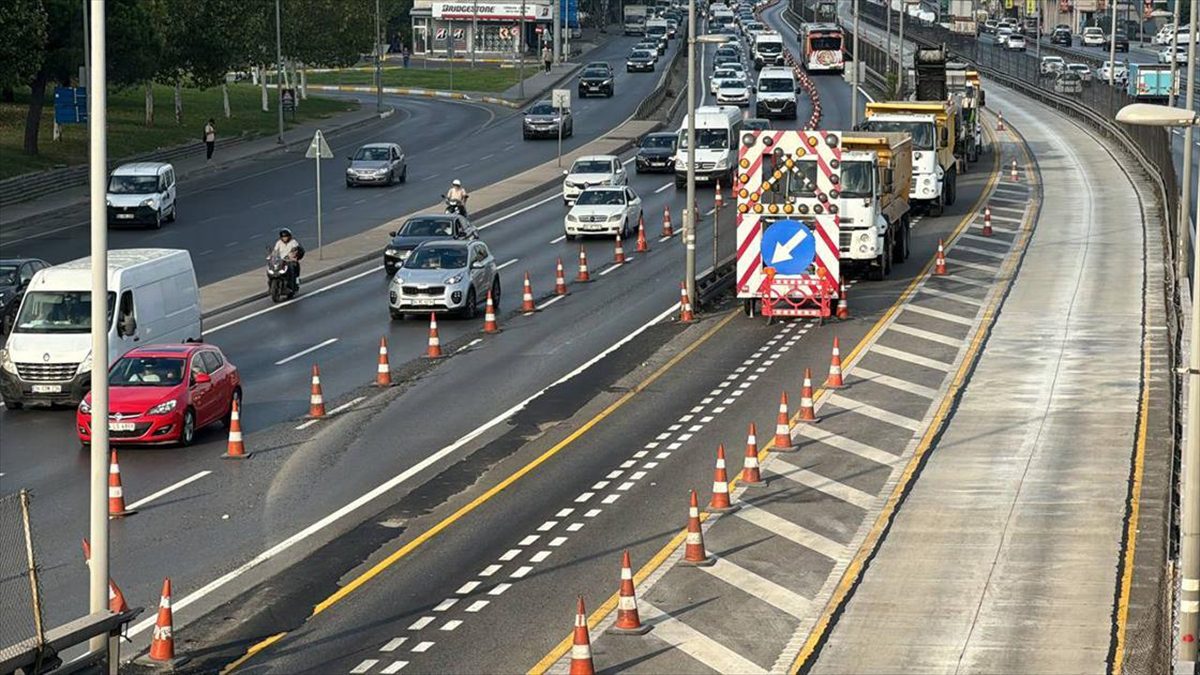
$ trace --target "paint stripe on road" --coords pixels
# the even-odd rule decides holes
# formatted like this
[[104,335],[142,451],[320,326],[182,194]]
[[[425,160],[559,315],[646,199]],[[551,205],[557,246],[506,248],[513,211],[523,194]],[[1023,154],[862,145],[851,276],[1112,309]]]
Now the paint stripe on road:
[[754,505],[748,502],[742,501],[742,508],[735,512],[734,515],[769,532],[782,537],[835,561],[845,553],[845,546],[828,538]]
[[886,356],[925,367],[948,372],[953,364],[951,364],[901,350],[893,348],[880,344],[875,344],[872,349],[873,353]]
[[893,323],[888,330],[909,335],[923,339],[957,348],[961,346],[961,340],[949,337],[919,328],[898,323]]
[[[342,412],[365,400],[366,396],[359,396],[346,403],[331,409],[326,413],[326,417],[332,416]],[[313,418],[293,428],[296,430],[305,430],[325,418]]]
[[[856,366],[853,371],[853,375],[856,379],[870,381],[902,391],[934,400],[940,393],[935,389],[869,370],[861,366]],[[902,324],[894,323],[892,328]]]
[[779,455],[773,455],[767,465],[768,469],[797,483],[863,509],[868,509],[875,503],[875,497],[868,493],[832,479],[795,465],[785,460]]
[[643,620],[653,626],[653,636],[678,649],[712,670],[720,673],[761,674],[767,671],[716,641],[654,606],[642,598],[638,604]]
[[[897,456],[875,447],[850,438],[832,433],[808,424],[802,424],[795,427],[796,432],[801,436],[813,441],[819,442],[885,466],[892,466],[901,458]],[[859,372],[856,367],[855,372]]]
[[280,366],[330,345],[338,342],[339,338],[332,338],[312,346],[275,362],[275,366]]
[[919,292],[964,304],[976,306],[982,305],[983,301],[962,294],[930,288],[927,283],[919,289]]
[[383,269],[383,265],[377,265],[365,271],[297,297],[262,309],[224,323],[204,331],[202,335],[207,336],[217,332],[252,319],[269,312],[274,311],[311,297],[315,296],[373,274]]
[[206,476],[212,473],[210,470],[204,470],[158,491],[142,499],[126,505],[129,510],[133,510],[150,503],[155,500]]
[[972,325],[973,321],[971,319],[934,309],[910,303],[903,306],[903,311],[909,311],[945,321],[962,325]]
[[753,596],[798,619],[803,619],[810,608],[810,600],[764,577],[732,562],[727,559],[718,557],[714,565],[700,569],[740,590]]
[[477,227],[476,230],[483,230],[529,211],[554,200],[561,198],[561,194],[554,194],[550,196],[528,205],[510,213],[495,219]]

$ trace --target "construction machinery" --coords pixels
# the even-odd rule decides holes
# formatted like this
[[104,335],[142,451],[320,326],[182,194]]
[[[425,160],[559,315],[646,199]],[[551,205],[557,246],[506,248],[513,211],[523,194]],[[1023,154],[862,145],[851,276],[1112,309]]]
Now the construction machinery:
[[843,268],[866,269],[873,280],[882,280],[890,274],[893,263],[903,262],[910,253],[910,193],[912,177],[912,140],[907,134],[896,132],[844,132],[839,201],[839,241],[840,257]]

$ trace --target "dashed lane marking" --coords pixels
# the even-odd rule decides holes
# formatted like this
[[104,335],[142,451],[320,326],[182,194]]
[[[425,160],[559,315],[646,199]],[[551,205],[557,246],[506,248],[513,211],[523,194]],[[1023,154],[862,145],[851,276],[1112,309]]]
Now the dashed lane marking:
[[759,598],[780,610],[797,618],[802,618],[810,609],[810,600],[762,576],[732,562],[727,559],[718,557],[714,565],[700,569],[744,592]]
[[[889,328],[889,330],[917,337],[922,339],[957,348],[961,346],[961,340],[945,336],[938,333],[907,325],[898,323],[893,323]],[[862,373],[858,371],[857,376],[863,378]]]
[[295,298],[270,306],[208,329],[202,333],[206,337],[219,331],[252,319],[271,311],[277,310],[300,301],[329,291],[367,276],[376,274],[384,268],[381,264],[339,281],[306,293]]
[[404,637],[398,637],[391,640],[379,649],[383,652],[391,652],[396,650],[406,642],[408,638]]
[[[949,277],[938,277],[938,283],[956,283],[985,289],[990,291],[995,286],[994,281],[989,281],[979,280],[960,274]],[[935,282],[929,282],[925,285],[928,287],[929,283]]]
[[784,460],[782,456],[776,455],[769,464],[770,471],[785,477],[799,484],[864,509],[870,508],[875,502],[875,496],[835,480],[803,468]]
[[999,252],[961,244],[956,244],[953,248],[953,252],[968,252],[992,258],[1001,261],[1008,257],[1008,252]]
[[393,675],[408,665],[408,661],[403,661],[397,660],[387,666],[380,671],[384,675]]
[[[346,403],[333,408],[327,412],[327,416],[332,416],[344,411],[365,400],[366,396],[359,396]],[[322,418],[315,418],[307,421],[293,428],[296,430],[304,430],[318,423]]]
[[903,306],[903,311],[911,312],[928,316],[950,322],[969,326],[973,324],[971,319],[934,309],[910,303]]
[[210,470],[203,470],[189,477],[175,483],[152,494],[140,500],[128,504],[127,508],[133,510],[150,503],[157,499],[204,477],[212,473]]
[[551,244],[555,244],[560,243],[566,239],[566,235],[564,234],[563,234],[550,241]]
[[743,500],[740,509],[732,514],[775,535],[781,536],[799,545],[812,550],[834,561],[845,553],[845,546],[839,543]]
[[948,372],[951,368],[951,364],[901,350],[893,348],[880,344],[875,344],[872,349],[873,353],[886,356],[919,365],[934,369]]
[[377,659],[366,659],[349,671],[351,675],[360,675],[366,673],[375,665],[380,661]]
[[654,194],[658,194],[663,192],[672,187],[673,187],[674,183],[668,183],[654,191]]
[[653,633],[655,637],[680,650],[716,672],[723,673],[737,673],[747,675],[766,673],[764,669],[721,644],[656,607],[643,599],[639,599],[639,613],[645,621],[653,626]]
[[961,267],[980,271],[994,275],[997,269],[997,266],[989,263],[981,263],[956,259],[950,264],[953,266]]
[[476,230],[483,230],[508,220],[538,207],[547,203],[561,198],[561,194],[553,194],[551,195],[503,216],[501,216],[477,227]]
[[914,419],[865,403],[851,399],[836,393],[829,393],[826,398],[826,403],[847,410],[863,415],[873,420],[881,421],[917,432],[921,427],[921,420]]
[[314,345],[282,359],[276,361],[274,365],[279,366],[283,365],[320,349],[338,342],[339,338],[334,337]]
[[495,270],[501,270],[506,268],[518,262],[520,260],[517,258],[513,258],[497,266]]

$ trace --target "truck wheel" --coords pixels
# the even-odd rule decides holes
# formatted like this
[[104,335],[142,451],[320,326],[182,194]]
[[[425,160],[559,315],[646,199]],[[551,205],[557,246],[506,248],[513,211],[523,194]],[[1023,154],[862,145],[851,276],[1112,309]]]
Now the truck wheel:
[[945,205],[949,206],[954,204],[956,200],[956,193],[957,171],[953,170],[947,179],[945,189],[946,193],[945,200]]
[[944,212],[943,195],[939,195],[933,204],[928,207],[929,216],[938,217],[942,216]]
[[908,249],[909,243],[909,230],[907,222],[902,220],[895,228],[894,235],[894,243],[892,249],[892,263],[903,263],[907,258],[909,253]]

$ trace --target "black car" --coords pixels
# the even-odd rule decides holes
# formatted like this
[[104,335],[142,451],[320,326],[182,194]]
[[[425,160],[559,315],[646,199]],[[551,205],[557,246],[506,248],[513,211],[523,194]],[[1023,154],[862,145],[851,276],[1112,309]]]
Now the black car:
[[0,333],[7,333],[16,318],[16,314],[24,294],[35,273],[42,268],[49,267],[49,263],[39,259],[25,258],[0,260]]
[[1113,42],[1115,39],[1115,51],[1129,53],[1129,42],[1127,36],[1119,33],[1112,36],[1111,35],[1106,48],[1111,49],[1113,48]]
[[770,130],[770,121],[763,118],[747,118],[742,121],[742,131]]
[[406,220],[401,229],[389,233],[391,238],[384,251],[383,260],[386,275],[392,276],[416,247],[425,241],[453,239],[462,240],[478,239],[477,232],[468,219],[463,216],[455,214],[441,214],[435,213],[414,216]]
[[563,137],[569,137],[573,135],[573,119],[569,109],[559,110],[555,108],[550,100],[544,100],[537,103],[529,109],[525,111],[523,121],[523,136],[526,140],[539,137],[554,138],[558,137],[560,130]]
[[591,95],[602,95],[608,97],[612,97],[614,93],[614,77],[611,67],[604,63],[602,67],[589,65],[581,73],[578,83],[578,94],[581,99]]
[[635,168],[637,173],[652,172],[673,172],[677,138],[675,133],[667,132],[658,132],[645,135],[640,144],[635,160]]
[[646,49],[634,49],[626,61],[627,72],[653,72],[655,68],[656,55],[653,51]]
[[1071,46],[1073,41],[1070,29],[1056,28],[1051,35],[1050,40],[1051,44],[1057,44],[1067,46]]

